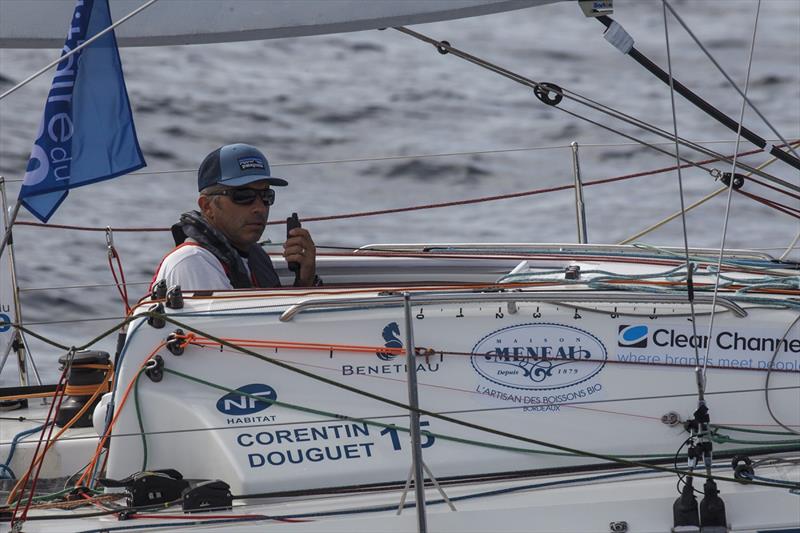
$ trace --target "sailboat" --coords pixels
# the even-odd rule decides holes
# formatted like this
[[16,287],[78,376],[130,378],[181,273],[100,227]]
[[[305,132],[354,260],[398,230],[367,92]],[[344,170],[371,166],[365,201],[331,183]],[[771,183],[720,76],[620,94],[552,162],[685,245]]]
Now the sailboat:
[[[18,531],[115,531],[183,528],[246,531],[598,531],[792,531],[800,527],[800,336],[796,263],[754,250],[586,244],[579,168],[575,158],[575,189],[580,244],[482,243],[374,244],[317,259],[325,287],[292,288],[289,267],[275,260],[287,289],[189,292],[157,284],[109,334],[123,326],[116,353],[71,349],[63,358],[65,387],[23,386],[0,390],[0,399],[20,403],[0,429],[0,460],[22,482],[9,483],[8,505],[0,510]],[[531,87],[544,105],[557,106],[569,93],[557,85],[539,83],[404,26],[525,8],[547,2],[521,0],[370,3],[336,0],[296,3],[223,0],[189,18],[184,1],[156,2],[118,29],[120,45],[164,45],[275,38],[394,27],[451,55]],[[0,47],[60,46],[61,25],[71,12],[70,2],[5,0],[0,21]],[[607,39],[629,55],[633,48],[605,2],[582,2],[586,12],[608,26]],[[751,142],[786,165],[796,164],[793,141],[771,145],[759,137]],[[790,193],[798,184],[740,161],[740,168]],[[60,488],[28,498],[35,478],[58,481]],[[733,169],[720,177],[730,195],[742,179],[733,156]],[[45,405],[22,400],[58,396]],[[129,13],[145,4],[122,0]],[[673,134],[671,140],[707,150]]]

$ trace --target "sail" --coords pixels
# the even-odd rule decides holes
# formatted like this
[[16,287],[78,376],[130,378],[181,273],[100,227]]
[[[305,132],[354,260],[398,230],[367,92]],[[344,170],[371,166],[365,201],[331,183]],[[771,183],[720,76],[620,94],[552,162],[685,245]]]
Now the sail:
[[[366,2],[362,0],[272,0],[255,2],[251,0],[225,0],[203,1],[199,10],[197,0],[160,0],[121,26],[117,32],[119,46],[149,46],[254,40],[357,31],[477,16],[546,4],[565,0],[408,0],[389,2]],[[0,5],[0,48],[57,48],[63,44],[64,34],[61,22],[69,17],[73,6],[72,2],[61,0],[1,0]],[[111,17],[115,20],[143,5],[144,0],[114,0]]]

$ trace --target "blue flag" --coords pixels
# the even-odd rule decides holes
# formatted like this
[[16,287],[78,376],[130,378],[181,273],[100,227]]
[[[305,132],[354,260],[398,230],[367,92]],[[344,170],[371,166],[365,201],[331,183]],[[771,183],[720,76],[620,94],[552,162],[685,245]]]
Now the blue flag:
[[[112,30],[90,45],[58,64],[46,103],[43,117],[32,150],[18,200],[36,217],[46,223],[66,197],[69,189],[112,178],[134,171],[146,165],[136,135],[115,36]],[[111,20],[108,0],[77,0],[62,55],[72,50],[110,25]]]

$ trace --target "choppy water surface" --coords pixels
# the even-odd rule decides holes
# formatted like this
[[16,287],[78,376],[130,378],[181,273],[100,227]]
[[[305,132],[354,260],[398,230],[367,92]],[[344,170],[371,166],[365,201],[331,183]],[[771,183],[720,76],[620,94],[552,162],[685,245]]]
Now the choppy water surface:
[[[585,181],[670,165],[675,160],[637,146],[590,146],[624,142],[622,138],[540,103],[528,89],[451,56],[440,56],[433,48],[393,30],[272,41],[121,50],[139,137],[148,163],[147,172],[73,191],[51,222],[97,226],[169,226],[180,212],[193,208],[196,195],[194,170],[206,153],[223,144],[240,141],[261,146],[291,187],[280,192],[271,217],[279,220],[294,211],[308,217],[500,194],[571,183],[570,141],[579,141]],[[478,18],[424,25],[414,28],[533,79],[555,83],[672,131],[669,89],[603,40],[601,24],[583,17],[573,2]],[[356,245],[372,242],[506,242],[510,241],[575,242],[576,234],[572,191],[414,213],[307,224],[319,244]],[[786,138],[800,138],[800,1],[766,0],[762,5],[748,96]],[[20,227],[14,235],[21,288],[111,283],[103,234]],[[679,208],[676,173],[664,174],[585,190],[590,242],[618,242]],[[737,83],[744,84],[756,2],[714,0],[673,3],[685,20]],[[50,81],[47,75],[0,103],[0,173],[13,180],[22,176]],[[121,307],[114,288],[23,292],[24,318],[30,323],[119,315]],[[739,117],[741,99],[674,20],[669,26],[674,75],[731,116]],[[797,220],[735,195],[727,244],[736,247],[785,247],[799,231]],[[636,39],[636,47],[666,67],[661,3],[648,1],[618,1],[616,17]],[[169,233],[117,234],[115,238],[129,281],[149,281],[157,261],[172,247]],[[678,132],[689,139],[729,141],[712,147],[730,154],[736,136],[678,97]],[[725,202],[724,194],[688,216],[690,246],[719,246]],[[0,50],[0,90],[9,87],[55,57],[55,50]],[[84,343],[111,322],[35,326],[68,345]],[[310,162],[550,146],[551,150],[327,164],[301,164]],[[718,186],[705,172],[689,169],[683,173],[687,204],[698,199]],[[643,239],[649,243],[681,245],[681,225],[673,223]],[[784,179],[800,183],[800,173],[780,163],[767,168]],[[744,122],[763,137],[775,137],[750,110]],[[41,363],[50,377],[54,371],[51,351],[39,346]],[[566,101],[561,107],[598,119],[598,115]],[[657,140],[628,126],[605,122],[630,134]],[[0,378],[0,385],[16,379],[8,368]],[[269,235],[280,241],[283,229],[272,227]],[[761,164],[764,154],[747,158],[748,163]],[[15,198],[19,183],[11,183],[8,195]],[[796,199],[772,196],[797,208]],[[752,184],[748,189],[761,195],[769,192]],[[158,173],[176,169],[191,169],[183,173]]]

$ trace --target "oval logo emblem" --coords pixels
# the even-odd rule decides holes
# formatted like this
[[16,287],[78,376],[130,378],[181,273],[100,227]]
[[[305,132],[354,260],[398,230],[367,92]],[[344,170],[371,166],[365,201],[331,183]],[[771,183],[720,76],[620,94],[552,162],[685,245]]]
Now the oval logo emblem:
[[481,376],[494,383],[512,388],[530,390],[548,390],[569,387],[590,379],[602,370],[607,360],[607,351],[602,342],[592,334],[577,328],[559,324],[537,323],[516,325],[498,330],[482,338],[472,349],[471,364]]
[[[223,396],[217,401],[216,406],[217,410],[228,415],[244,415],[256,413],[266,409],[272,405],[271,401],[277,400],[277,393],[273,388],[265,384],[250,384],[238,388],[237,391],[246,394],[239,394],[236,392],[231,392]],[[269,401],[262,401],[253,397],[262,398]]]

